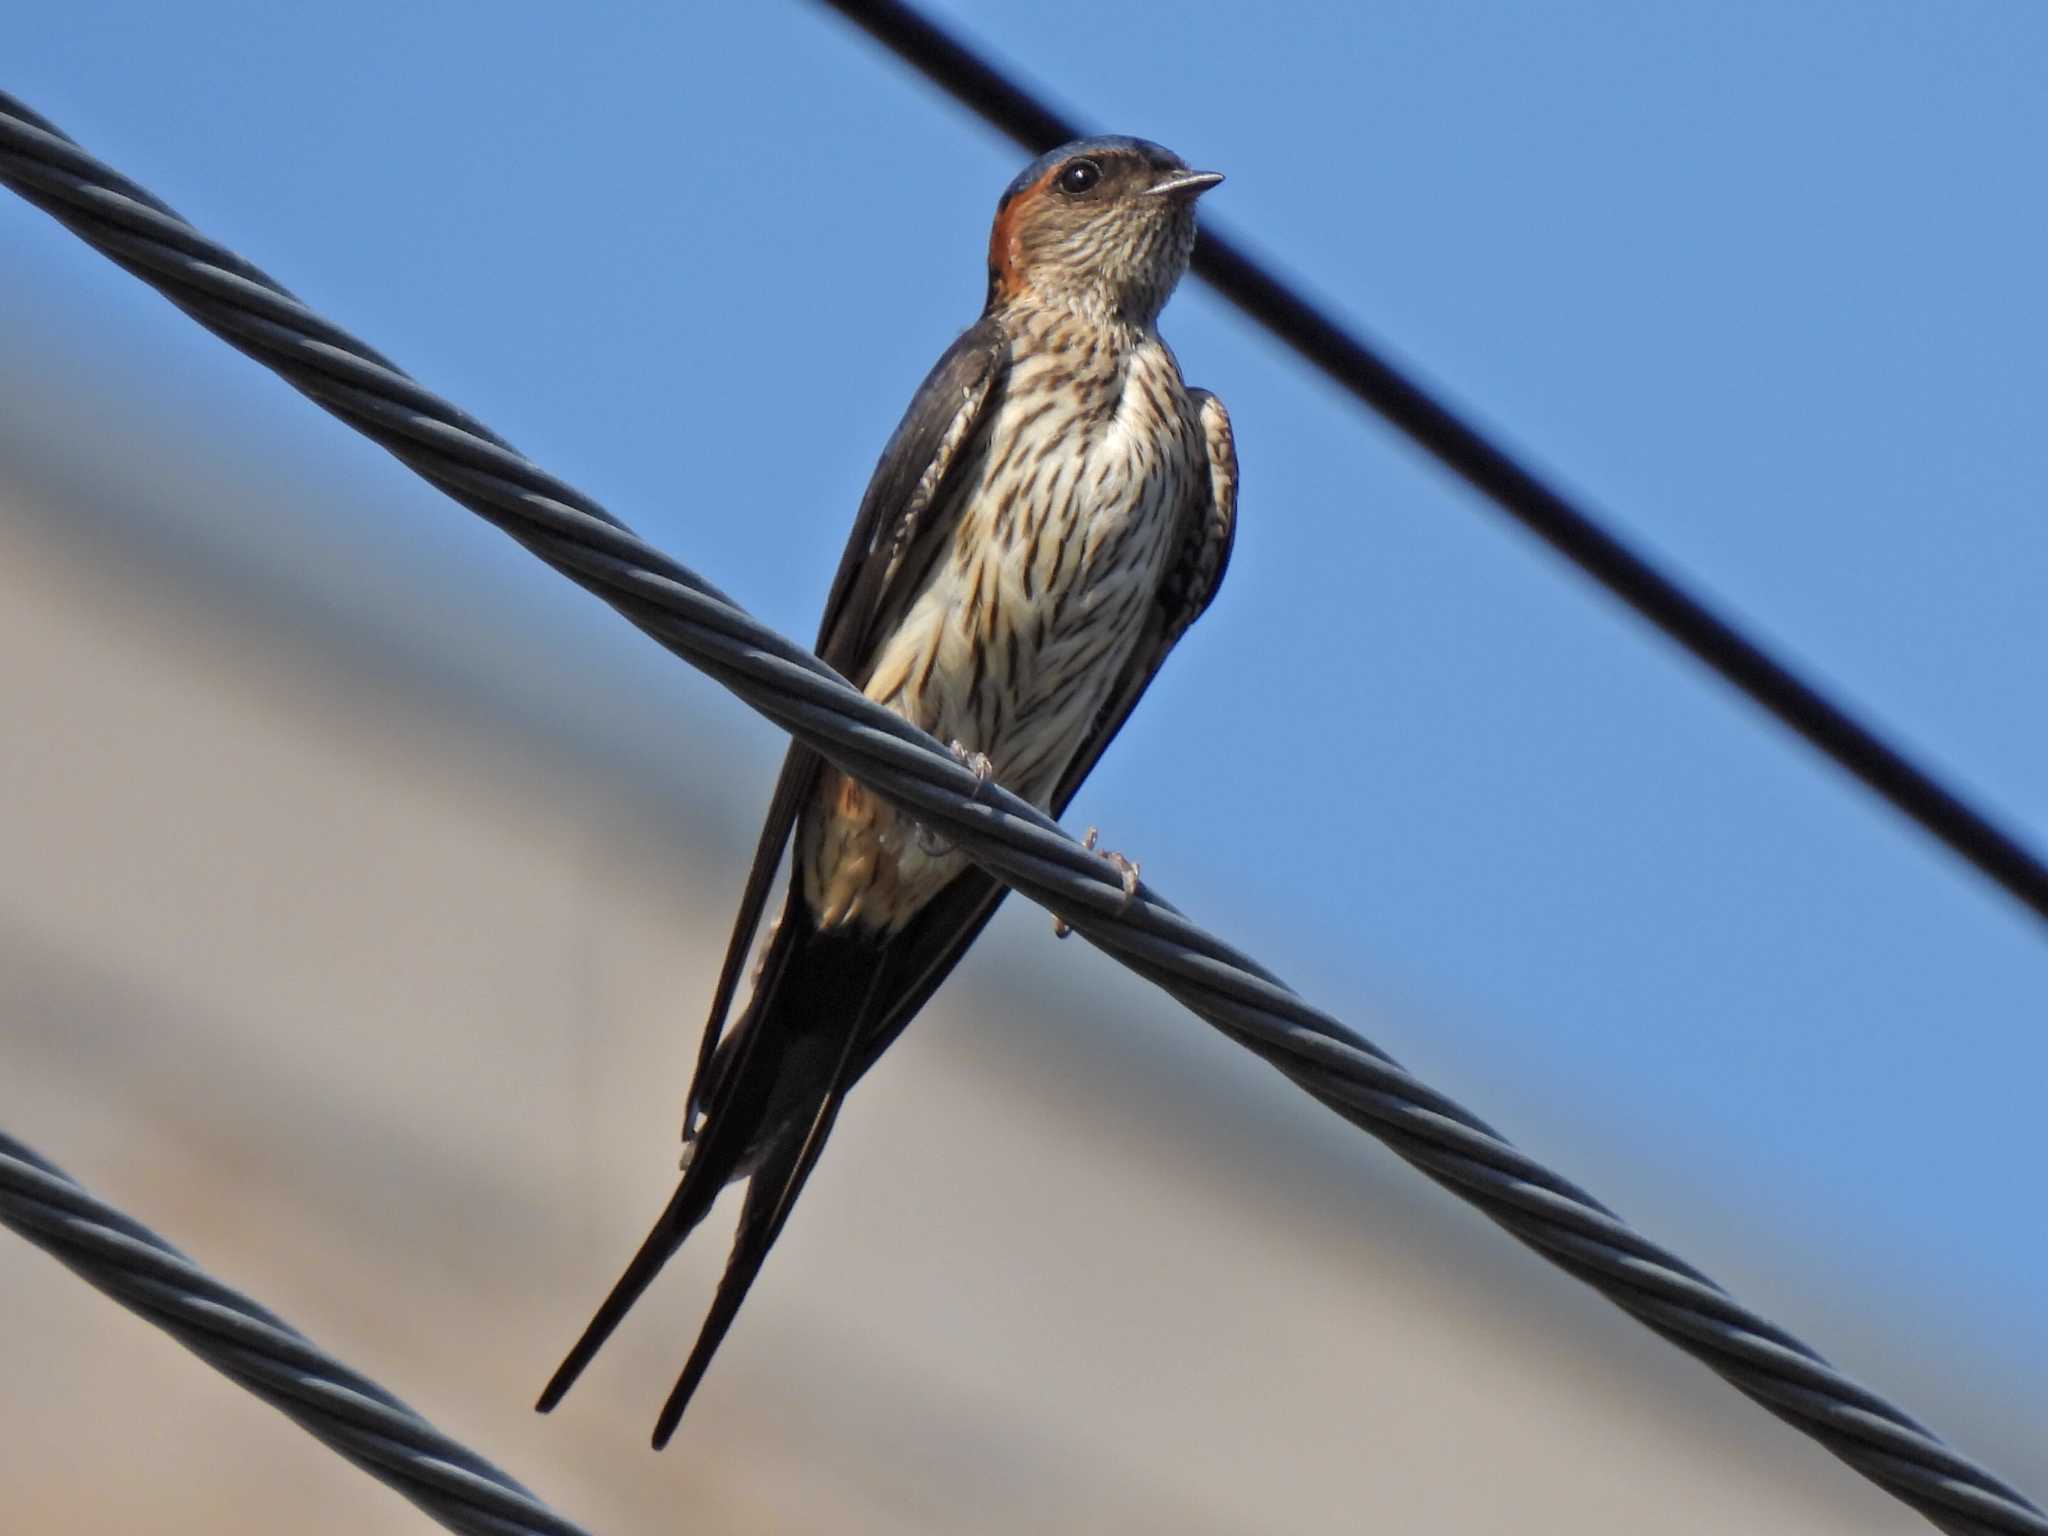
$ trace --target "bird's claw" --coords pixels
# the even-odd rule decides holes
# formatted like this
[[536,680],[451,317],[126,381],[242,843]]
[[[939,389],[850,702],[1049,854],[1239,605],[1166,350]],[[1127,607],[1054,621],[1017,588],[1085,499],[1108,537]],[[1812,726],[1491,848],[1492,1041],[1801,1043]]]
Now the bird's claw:
[[[974,776],[974,797],[994,778],[993,764],[985,753],[970,750],[958,739],[949,742],[948,750],[955,759]],[[915,842],[919,850],[930,857],[941,857],[953,851],[957,845],[953,839],[921,822],[915,823]]]
[[[1087,829],[1081,843],[1085,850],[1097,853],[1118,872],[1123,894],[1116,911],[1120,915],[1127,910],[1135,897],[1140,883],[1140,865],[1116,850],[1098,849],[1099,830],[1092,826]],[[1054,936],[1063,939],[1071,932],[1071,927],[1055,914],[1052,921]]]
[[974,778],[976,795],[994,778],[994,767],[988,756],[981,751],[972,751],[956,738],[949,742],[949,751],[954,758],[970,771]]

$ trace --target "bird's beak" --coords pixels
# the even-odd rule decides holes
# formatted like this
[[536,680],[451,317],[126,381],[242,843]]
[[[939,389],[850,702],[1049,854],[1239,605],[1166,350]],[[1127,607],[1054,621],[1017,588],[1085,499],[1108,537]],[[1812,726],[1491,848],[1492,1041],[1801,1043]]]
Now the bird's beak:
[[1191,200],[1223,181],[1224,177],[1221,173],[1207,172],[1183,172],[1167,178],[1146,189],[1146,195],[1171,197],[1180,200]]

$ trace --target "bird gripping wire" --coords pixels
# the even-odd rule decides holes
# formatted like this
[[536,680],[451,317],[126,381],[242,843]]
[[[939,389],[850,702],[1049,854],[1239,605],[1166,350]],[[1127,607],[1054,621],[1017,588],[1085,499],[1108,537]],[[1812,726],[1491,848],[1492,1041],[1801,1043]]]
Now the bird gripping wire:
[[1415,1079],[1372,1044],[1289,990],[1267,970],[1194,924],[1145,885],[1128,894],[1117,872],[1030,805],[976,775],[939,743],[863,697],[807,650],[760,624],[681,564],[646,545],[593,501],[536,467],[465,413],[444,402],[16,102],[0,91],[0,181],[415,471],[843,769],[957,842],[975,861],[1271,1065],[1557,1265],[1582,1280],[1945,1530],[2048,1536],[2048,1514],[1619,1219],[1585,1192],[1516,1149],[1468,1111]]

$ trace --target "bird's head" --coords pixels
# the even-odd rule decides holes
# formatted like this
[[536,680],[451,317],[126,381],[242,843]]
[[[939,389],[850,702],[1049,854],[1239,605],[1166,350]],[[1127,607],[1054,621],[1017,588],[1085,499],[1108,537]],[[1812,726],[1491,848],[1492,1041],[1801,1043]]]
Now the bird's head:
[[1191,171],[1181,159],[1160,145],[1136,138],[1107,136],[1074,141],[1039,158],[1018,175],[999,202],[989,242],[989,308],[1024,302],[1051,303],[1073,308],[1098,319],[1149,326],[1186,270],[1195,237],[1194,200],[1223,179],[1218,173]]

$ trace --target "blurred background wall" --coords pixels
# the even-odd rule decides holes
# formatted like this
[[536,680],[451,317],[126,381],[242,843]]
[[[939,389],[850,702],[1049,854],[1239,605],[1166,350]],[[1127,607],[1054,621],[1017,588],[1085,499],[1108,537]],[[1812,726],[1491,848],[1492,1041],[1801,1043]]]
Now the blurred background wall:
[[[251,589],[220,577],[222,555],[128,520],[277,520],[275,554],[304,550],[279,483],[236,479],[233,445],[161,443],[146,492],[64,446],[93,427],[12,390],[9,454],[0,503],[0,712],[12,723],[1,814],[0,983],[10,1127],[600,1531],[1322,1530],[1354,1520],[1455,1529],[1912,1530],[1915,1522],[1377,1154],[1332,1133],[1144,989],[1017,913],[859,1097],[673,1451],[656,1458],[644,1438],[723,1262],[724,1231],[708,1226],[562,1411],[537,1420],[528,1403],[667,1195],[682,1084],[743,861],[732,843],[760,795],[721,776],[715,717],[637,727],[617,699],[620,731],[668,737],[670,760],[634,773],[507,666],[466,678],[410,622],[418,600],[369,568],[320,563],[321,582],[375,595],[351,616],[296,577]],[[0,1246],[8,1304],[0,1488],[22,1530],[411,1529],[391,1496],[18,1240]],[[479,623],[512,662],[534,640],[506,613]]]
[[[665,1197],[697,1030],[777,736],[22,206],[0,210],[0,783],[0,1114],[15,1132],[599,1531],[1916,1530],[1918,1522],[1095,955],[1012,910],[860,1094],[674,1447],[656,1458],[644,1438],[724,1260],[716,1217],[557,1415],[527,1406]],[[1246,543],[1226,595],[1081,809],[1196,913],[2021,1486],[2048,1487],[2038,1226],[2015,1220],[2038,1167],[2039,944],[2023,923],[1571,587],[1435,483],[1194,296],[1168,316],[1190,370],[1249,422]],[[461,72],[457,22],[369,10],[351,32],[224,5],[199,28],[104,4],[30,30],[10,87],[340,318],[785,626],[804,630],[870,459],[927,358],[974,308],[979,227],[1011,160],[803,8],[759,8],[707,43],[602,12],[558,48],[541,12],[503,11],[499,74]],[[1769,598],[1891,712],[1929,728],[2038,833],[2040,738],[1993,716],[2039,669],[2040,624],[1976,583],[1980,561],[2038,595],[2031,449],[1974,469],[1941,437],[1885,522],[1883,468],[1839,506],[1770,491],[1837,464],[1785,442],[1752,506],[1654,476],[1694,461],[1625,411],[1630,322],[1549,340],[1464,334],[1401,263],[1473,241],[1425,184],[1369,168],[1391,238],[1364,263],[1446,357],[1487,358],[1497,399],[1571,380],[1517,420],[1745,594]],[[0,1511],[23,1530],[425,1529],[422,1518],[20,1242],[0,1241]],[[1380,68],[1477,78],[1519,40],[1452,6],[1466,30],[1390,11],[1364,41],[1333,11],[1245,52],[1191,20],[1131,93],[1129,122],[1231,172],[1279,247],[1320,238],[1288,215],[1304,125],[1281,79],[1341,41]],[[1682,9],[1615,48],[1604,89],[1686,95],[1678,43],[1760,58],[1794,44]],[[1998,37],[1957,61],[1841,22],[1850,102],[1891,76],[1996,104]],[[674,193],[652,233],[621,200],[575,208],[581,238],[517,225],[580,195],[551,158],[606,146],[620,182]],[[1858,531],[1857,572],[1813,555],[1750,585],[1743,536],[1831,518]],[[1337,662],[1255,671],[1292,621],[1348,670],[1340,721],[1265,716]],[[1923,681],[1873,639],[1917,567],[1926,645],[1992,659]],[[874,301],[818,307],[764,252],[835,239]],[[761,390],[794,361],[820,390],[814,452],[774,452]],[[878,223],[860,176],[922,165],[944,216]],[[1116,99],[1043,37],[961,9],[1052,78]],[[1715,315],[1669,317],[1699,327],[1657,389],[1711,388]],[[1794,327],[1747,338],[1823,371],[1828,341]],[[1955,568],[1922,558],[1920,504],[1958,530]],[[1466,142],[1439,149],[1468,180],[1518,174]],[[1313,531],[1365,588],[1323,592]],[[718,114],[773,88],[773,134]],[[1551,312],[1576,325],[1598,305],[1558,279]],[[1237,104],[1205,83],[1232,66],[1260,84]],[[406,137],[443,146],[416,186]],[[682,480],[675,445],[719,445]],[[1571,130],[1557,95],[1528,131]],[[1738,142],[1719,174],[1765,173]]]

